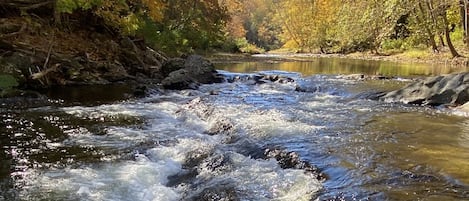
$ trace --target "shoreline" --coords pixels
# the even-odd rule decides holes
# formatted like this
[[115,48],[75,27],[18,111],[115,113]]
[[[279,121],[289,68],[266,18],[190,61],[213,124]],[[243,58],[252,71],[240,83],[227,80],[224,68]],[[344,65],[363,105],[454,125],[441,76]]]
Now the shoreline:
[[328,54],[306,53],[273,53],[253,54],[231,53],[216,53],[204,55],[206,57],[214,63],[226,63],[249,62],[269,62],[276,61],[274,62],[289,61],[310,61],[319,58],[334,58],[353,59],[369,61],[380,61],[400,63],[410,63],[436,65],[447,65],[459,67],[469,67],[469,58],[465,57],[451,58],[446,57],[443,53],[436,54],[431,58],[414,58],[403,56],[402,54],[388,55],[379,55],[362,52],[356,52],[358,53],[344,54]]

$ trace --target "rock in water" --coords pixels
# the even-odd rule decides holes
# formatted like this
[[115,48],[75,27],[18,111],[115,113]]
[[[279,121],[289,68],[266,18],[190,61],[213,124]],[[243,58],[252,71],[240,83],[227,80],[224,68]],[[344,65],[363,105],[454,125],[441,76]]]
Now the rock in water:
[[401,89],[386,93],[379,99],[388,102],[400,102],[414,104],[435,106],[444,105],[461,105],[469,101],[469,72],[453,74],[432,77],[410,84]]
[[[207,84],[221,82],[224,80],[218,76],[214,66],[211,62],[198,55],[191,55],[184,60],[184,62],[180,59],[176,59],[170,60],[163,65],[163,72],[168,72],[167,76],[162,82],[163,86],[168,89],[193,89],[198,83]],[[174,69],[174,71],[168,73],[170,70]]]
[[289,152],[284,150],[276,149],[266,149],[264,152],[265,157],[268,158],[275,158],[282,169],[300,169],[311,174],[315,176],[318,180],[323,181],[326,179],[326,175],[320,172],[320,170],[316,167],[305,161],[301,160],[299,154],[295,152]]

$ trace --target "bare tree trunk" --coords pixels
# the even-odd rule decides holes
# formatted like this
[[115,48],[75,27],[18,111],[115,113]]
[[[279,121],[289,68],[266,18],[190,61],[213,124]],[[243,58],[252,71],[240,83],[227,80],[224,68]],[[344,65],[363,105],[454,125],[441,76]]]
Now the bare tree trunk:
[[420,1],[419,0],[418,5],[419,9],[421,14],[420,19],[418,13],[416,18],[419,24],[423,25],[426,32],[427,32],[429,43],[431,46],[433,51],[435,52],[439,52],[438,47],[435,40],[435,36],[432,31],[427,22],[425,21],[426,17],[425,10]]
[[[428,7],[430,17],[432,21],[433,25],[432,27],[439,27],[438,24],[438,22],[435,16],[434,10],[433,3],[431,0],[427,0],[426,3],[427,9]],[[438,28],[438,38],[440,42],[443,47],[445,46],[445,43],[443,37],[444,34],[442,30]]]
[[467,47],[469,50],[469,41],[468,24],[468,9],[469,5],[468,0],[460,0],[460,11],[462,26],[464,30],[464,36],[463,40],[466,45],[466,49]]
[[448,20],[446,14],[446,10],[445,10],[443,11],[442,12],[442,16],[445,27],[445,35],[447,43],[453,58],[456,57],[461,57],[461,56],[457,51],[453,45],[450,36],[450,31],[448,26],[449,26]]
[[445,47],[446,46],[444,40],[443,36],[444,34],[443,33],[439,33],[438,35],[439,39],[440,42],[442,47]]

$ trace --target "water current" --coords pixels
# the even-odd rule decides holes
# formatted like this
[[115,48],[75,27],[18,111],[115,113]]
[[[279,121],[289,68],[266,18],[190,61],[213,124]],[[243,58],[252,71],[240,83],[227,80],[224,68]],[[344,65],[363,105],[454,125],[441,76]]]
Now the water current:
[[[460,69],[425,67],[403,67],[393,63],[394,68],[348,60],[334,61],[322,61],[274,63],[269,62],[218,64],[219,72],[232,82],[203,85],[198,90],[166,91],[155,90],[146,98],[120,100],[120,96],[111,95],[111,100],[86,102],[80,99],[70,99],[70,93],[52,96],[54,104],[39,107],[15,108],[4,105],[0,108],[2,119],[0,123],[0,200],[139,200],[143,201],[202,200],[448,200],[469,200],[469,120],[465,114],[442,108],[430,108],[369,100],[364,97],[371,92],[398,88],[408,83],[411,78],[465,70]],[[317,167],[327,179],[320,179],[313,173],[297,168],[284,168],[276,159],[264,157],[265,149],[278,149],[290,153],[296,153],[300,160]],[[381,74],[397,77],[390,80],[349,80],[336,75],[352,73]],[[273,74],[293,78],[294,82],[283,83],[266,81],[261,84],[249,78],[260,74]],[[82,89],[78,94],[87,92]]]

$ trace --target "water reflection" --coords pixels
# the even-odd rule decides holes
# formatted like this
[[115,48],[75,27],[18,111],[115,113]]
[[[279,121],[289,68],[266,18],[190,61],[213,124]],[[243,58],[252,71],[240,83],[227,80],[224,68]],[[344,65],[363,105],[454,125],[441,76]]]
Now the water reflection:
[[355,59],[333,58],[317,58],[310,61],[273,62],[275,61],[259,62],[245,62],[241,63],[219,64],[215,65],[218,69],[225,70],[232,72],[250,72],[270,70],[280,70],[292,72],[299,72],[306,76],[317,74],[356,74],[358,73],[370,75],[396,76],[403,77],[428,76],[444,74],[467,71],[468,67],[457,67],[441,64],[435,65],[416,63],[398,63],[386,61],[371,61]]
[[[374,179],[370,180],[372,188],[378,191],[389,191],[388,196],[394,199],[419,199],[428,198],[429,194],[436,200],[455,200],[459,190],[463,199],[467,199],[467,184],[469,184],[469,154],[466,147],[460,145],[467,143],[464,130],[465,124],[464,119],[460,117],[448,116],[425,111],[415,112],[393,112],[377,115],[364,128],[364,134],[356,136],[356,141],[370,149],[368,157],[364,157],[369,162],[371,156],[373,162],[381,165],[371,168],[378,172],[396,172],[384,181],[375,181],[381,185],[373,183]],[[373,174],[365,173],[370,178],[374,178]],[[389,189],[390,185],[396,188]]]

